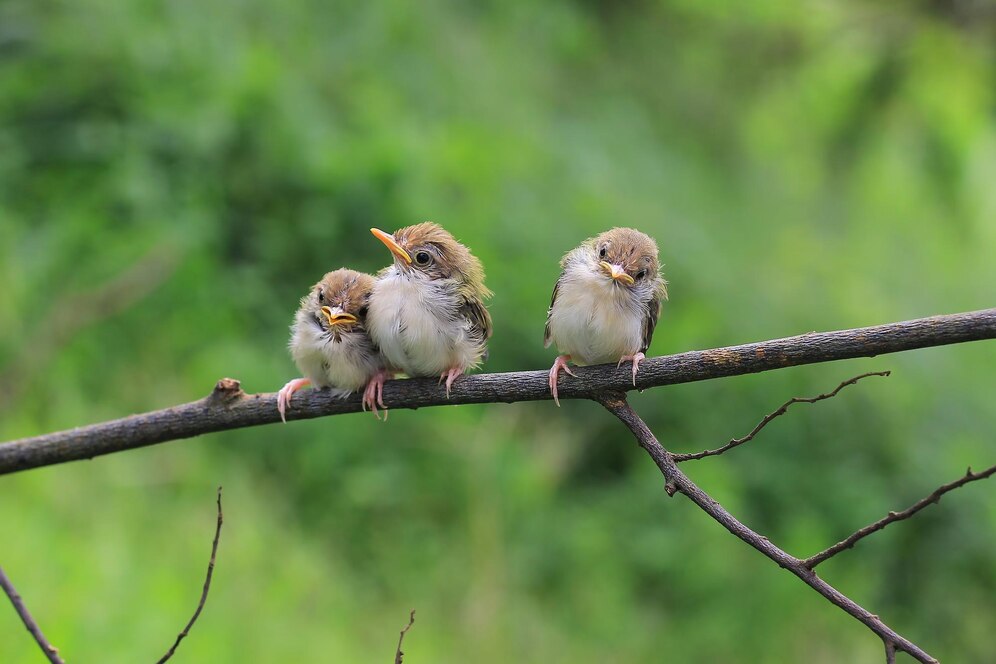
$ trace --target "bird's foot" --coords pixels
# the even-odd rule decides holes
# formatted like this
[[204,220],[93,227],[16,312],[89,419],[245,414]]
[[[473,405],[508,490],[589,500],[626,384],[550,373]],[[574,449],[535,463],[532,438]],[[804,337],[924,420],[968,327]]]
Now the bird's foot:
[[571,360],[571,355],[559,355],[555,361],[549,372],[549,385],[550,391],[557,406],[560,406],[558,395],[558,390],[557,385],[559,374],[561,370],[572,376],[577,377],[567,364]]
[[311,384],[310,380],[306,378],[298,378],[290,381],[283,386],[279,391],[277,395],[277,407],[282,421],[286,424],[286,411],[290,404],[291,398],[294,392]]
[[447,399],[450,397],[450,390],[453,383],[459,376],[463,375],[465,369],[461,367],[457,366],[444,371],[440,376],[439,382],[441,383],[445,380],[446,395]]
[[632,361],[633,364],[632,369],[632,382],[635,388],[639,364],[646,356],[643,352],[638,352],[633,355],[626,355],[622,356],[617,364],[617,368],[627,361]]
[[384,420],[386,421],[388,411],[383,401],[383,388],[385,380],[394,378],[393,373],[383,369],[381,369],[371,378],[364,390],[362,402],[362,407],[365,412],[368,407],[379,421],[380,417],[378,414],[377,408],[378,404],[384,412]]

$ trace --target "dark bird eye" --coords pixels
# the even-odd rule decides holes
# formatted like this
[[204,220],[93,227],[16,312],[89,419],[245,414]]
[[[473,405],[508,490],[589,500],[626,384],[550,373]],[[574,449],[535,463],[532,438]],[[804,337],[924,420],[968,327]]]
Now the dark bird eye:
[[601,248],[599,252],[599,257],[601,258],[605,258],[606,254],[606,248],[605,246],[601,247]]
[[646,270],[642,270],[637,273],[636,277],[637,281],[643,279],[646,275]]
[[420,251],[415,254],[415,262],[419,265],[428,265],[431,260],[431,255],[426,251]]
[[362,306],[358,311],[358,316],[361,318],[365,318],[367,314],[368,308],[367,306]]
[[319,289],[318,294],[318,299],[319,303],[324,303],[325,300],[323,291]]

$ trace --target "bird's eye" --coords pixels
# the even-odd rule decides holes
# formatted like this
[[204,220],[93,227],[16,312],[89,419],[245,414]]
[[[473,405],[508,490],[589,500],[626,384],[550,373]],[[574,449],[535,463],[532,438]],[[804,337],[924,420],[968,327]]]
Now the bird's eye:
[[605,246],[600,247],[599,256],[601,258],[605,258],[606,254],[607,251]]
[[318,299],[319,303],[324,303],[325,299],[323,290],[319,290],[318,293]]
[[431,260],[431,255],[426,251],[420,251],[415,254],[415,262],[419,265],[424,266],[429,264]]
[[641,270],[637,273],[636,278],[638,280],[642,280],[646,275],[646,270]]
[[358,310],[358,314],[360,318],[365,318],[367,314],[368,308],[365,304],[363,307],[362,307]]

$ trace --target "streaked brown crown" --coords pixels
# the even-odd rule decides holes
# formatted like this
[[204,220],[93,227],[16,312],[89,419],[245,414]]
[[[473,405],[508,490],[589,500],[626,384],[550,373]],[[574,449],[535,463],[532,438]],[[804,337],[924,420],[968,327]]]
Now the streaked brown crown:
[[629,228],[613,228],[589,240],[599,260],[620,266],[636,281],[646,278],[654,279],[658,277],[659,266],[657,245],[652,238],[638,230]]
[[314,287],[305,299],[312,307],[319,311],[322,306],[341,307],[344,312],[356,316],[361,324],[364,320],[369,299],[374,283],[374,278],[370,275],[345,268],[341,268],[326,274]]
[[431,278],[436,279],[454,278],[461,282],[461,290],[475,299],[482,299],[490,296],[492,292],[484,286],[484,271],[480,260],[475,257],[466,246],[454,239],[452,235],[436,223],[424,222],[416,225],[401,228],[393,233],[395,240],[408,252],[412,259],[410,268],[424,272]]

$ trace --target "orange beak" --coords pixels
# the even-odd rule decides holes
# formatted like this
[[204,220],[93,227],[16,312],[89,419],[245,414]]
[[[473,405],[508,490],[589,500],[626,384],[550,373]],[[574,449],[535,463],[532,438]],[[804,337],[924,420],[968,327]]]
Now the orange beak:
[[329,306],[323,306],[321,309],[322,314],[326,317],[329,327],[346,324],[355,324],[358,320],[354,315],[343,312],[334,312]]
[[384,244],[391,252],[395,256],[410,265],[412,262],[412,258],[404,248],[400,246],[393,235],[387,233],[376,228],[371,228],[371,233]]
[[628,286],[632,286],[636,281],[620,267],[622,266],[611,264],[605,261],[600,261],[599,266],[609,277],[615,281],[619,281]]

